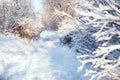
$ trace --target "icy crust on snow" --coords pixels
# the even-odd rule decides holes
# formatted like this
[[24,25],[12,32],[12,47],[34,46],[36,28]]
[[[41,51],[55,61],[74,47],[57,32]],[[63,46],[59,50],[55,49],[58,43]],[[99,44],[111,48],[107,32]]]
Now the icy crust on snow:
[[[11,36],[5,37],[0,37],[0,80],[77,80],[79,76],[77,72],[76,71],[79,64],[78,64],[74,54],[72,51],[65,47],[59,45],[59,41],[57,37],[54,32],[46,31],[47,32],[43,32],[42,35],[46,35],[46,37],[42,37],[37,41],[32,43],[28,43],[27,41]],[[55,38],[54,40],[50,38],[52,37],[49,36],[54,36],[51,38]]]

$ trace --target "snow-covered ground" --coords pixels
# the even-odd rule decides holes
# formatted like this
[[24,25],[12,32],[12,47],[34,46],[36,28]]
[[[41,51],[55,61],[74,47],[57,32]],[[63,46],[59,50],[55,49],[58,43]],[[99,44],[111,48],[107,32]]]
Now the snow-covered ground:
[[80,75],[81,74],[77,73],[77,67],[80,65],[78,61],[76,60],[74,52],[72,51],[68,48],[64,46],[61,46],[59,42],[59,38],[57,34],[54,32],[49,31],[45,31],[41,33],[41,37],[38,41],[30,43],[29,43],[26,41],[13,36],[1,37],[0,38],[0,80],[78,80]]
[[[116,0],[110,1],[112,0],[76,0],[75,3],[71,0],[71,2],[67,5],[70,5],[70,12],[69,14],[66,10],[66,13],[62,7],[61,6],[61,10],[57,9],[58,6],[54,7],[55,11],[55,15],[61,16],[66,18],[60,22],[60,26],[58,30],[58,32],[52,31],[43,31],[41,34],[40,39],[34,42],[27,42],[27,41],[11,35],[7,36],[4,36],[0,35],[0,80],[120,80],[120,75],[119,77],[120,71],[120,44],[120,30],[119,28],[120,24],[120,20],[119,16],[120,16],[119,6],[120,2]],[[2,28],[3,24],[8,24],[10,18],[10,23],[15,22],[13,21],[17,22],[16,19],[18,19],[23,18],[23,22],[25,22],[22,13],[23,15],[30,12],[29,11],[25,6],[19,10],[16,9],[18,9],[18,5],[14,6],[11,3],[11,8],[4,8],[0,10],[2,10],[9,14],[10,13],[9,17],[7,17],[3,23],[5,16],[8,14],[2,13],[1,14],[1,30],[2,32],[6,32],[4,35],[8,35],[6,31],[8,30],[2,31],[3,27]],[[45,14],[43,10],[42,12],[46,0],[32,0],[36,16],[37,16],[36,21],[35,21],[40,28],[46,27],[42,25],[42,18],[39,14],[43,12]],[[68,45],[68,44],[65,46],[61,45],[63,39],[63,43],[64,45],[64,39],[67,35],[66,41],[65,42],[73,42]],[[48,18],[52,16],[51,15],[45,18],[45,23],[49,23],[49,21],[54,24],[54,20],[51,22]],[[16,17],[17,16],[11,16],[16,10],[20,13],[20,15]],[[63,8],[66,6],[65,9],[69,10],[69,6],[68,6],[64,5],[63,4]],[[75,12],[75,16],[71,16],[72,11]],[[23,1],[21,0],[21,5],[24,5],[24,0]],[[2,0],[5,1],[14,1],[12,0]],[[28,7],[29,9],[29,4],[25,3]],[[72,47],[70,50],[67,46]],[[71,49],[75,48],[76,52]],[[12,20],[13,17],[15,17],[15,21],[14,19]],[[48,10],[48,14],[51,13]],[[57,0],[61,2],[62,0]],[[53,3],[53,5],[56,4],[57,3]],[[71,11],[71,10],[71,6],[73,10]],[[34,11],[32,10],[30,9],[30,11]],[[67,17],[69,17],[68,19],[67,21]],[[26,8],[26,10],[23,9]],[[46,9],[45,12],[47,12]],[[64,0],[67,1],[69,0]],[[20,18],[18,17],[21,16]],[[44,19],[43,22],[44,24]],[[45,29],[48,30],[47,28]],[[59,40],[60,37],[60,42]]]

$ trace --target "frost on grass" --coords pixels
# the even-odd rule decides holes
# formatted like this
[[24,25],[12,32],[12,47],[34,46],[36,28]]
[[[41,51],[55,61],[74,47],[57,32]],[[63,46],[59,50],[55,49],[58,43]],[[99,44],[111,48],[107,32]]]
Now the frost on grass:
[[40,34],[43,29],[40,28],[42,28],[42,24],[41,26],[40,21],[38,23],[38,20],[40,20],[38,16],[36,19],[36,15],[39,16],[34,10],[34,7],[32,2],[30,1],[32,0],[7,0],[3,1],[0,1],[0,12],[1,10],[0,17],[0,31],[1,35],[8,35],[12,33],[15,35],[17,35],[17,36],[22,38],[22,39],[26,38],[24,39],[31,40],[37,40],[40,36]]
[[36,22],[32,20],[34,19],[26,18],[24,19],[19,20],[21,19],[18,20],[20,21],[15,21],[17,22],[13,25],[12,29],[13,28],[12,34],[13,32],[14,34],[19,36],[20,37],[24,39],[25,38],[29,40],[33,40],[34,41],[39,39],[40,35],[41,31],[42,33],[42,28],[38,27],[40,26],[36,24],[38,23],[34,23]]

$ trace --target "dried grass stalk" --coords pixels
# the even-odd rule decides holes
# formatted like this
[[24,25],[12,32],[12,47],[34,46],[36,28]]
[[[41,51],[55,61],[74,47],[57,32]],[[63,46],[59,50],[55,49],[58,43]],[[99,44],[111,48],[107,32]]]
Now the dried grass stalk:
[[13,32],[14,34],[19,36],[20,37],[24,39],[31,40],[29,41],[34,40],[32,41],[39,39],[41,31],[39,27],[37,27],[37,26],[34,22],[33,20],[29,19],[23,19],[25,20],[21,20],[17,22],[13,25]]

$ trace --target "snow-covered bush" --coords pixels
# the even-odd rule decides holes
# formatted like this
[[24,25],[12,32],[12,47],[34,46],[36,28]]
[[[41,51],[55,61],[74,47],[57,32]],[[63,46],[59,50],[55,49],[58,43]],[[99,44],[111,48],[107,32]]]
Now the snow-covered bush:
[[[86,65],[90,63],[92,65],[89,65],[90,69],[85,71],[85,76],[91,76],[90,80],[119,80],[120,78],[120,27],[119,29],[120,25],[120,1],[118,0],[71,0],[75,2],[74,3],[72,7],[74,10],[76,14],[75,16],[71,16],[70,14],[66,14],[71,18],[71,20],[75,21],[75,20],[80,24],[76,24],[78,29],[79,30],[70,32],[70,33],[62,38],[61,41],[64,44],[66,44],[73,48],[79,53],[77,57],[77,58],[82,64],[78,69],[78,71],[81,71],[85,66]],[[84,28],[84,32],[83,30]],[[64,14],[65,16],[65,13]]]
[[34,18],[35,16],[34,17],[35,14],[34,13],[33,6],[31,2],[31,0],[0,0],[0,29],[1,31],[6,33],[6,31],[11,31],[11,29],[13,25],[16,21],[17,20],[21,18],[27,17],[28,18]]
[[59,27],[61,27],[61,22],[66,19],[67,19],[69,18],[64,15],[60,13],[63,12],[64,12],[73,16],[74,16],[74,10],[71,8],[70,3],[69,1],[71,0],[46,0],[44,8],[41,19],[42,21],[43,26],[44,24],[45,29],[56,30],[58,30]]
[[13,24],[12,30],[13,28],[12,33],[15,33],[13,34],[17,35],[22,38],[25,38],[29,40],[35,40],[39,39],[40,35],[40,34],[42,30],[39,26],[35,21],[32,20],[34,19],[27,18],[24,18],[16,20],[15,24]]

